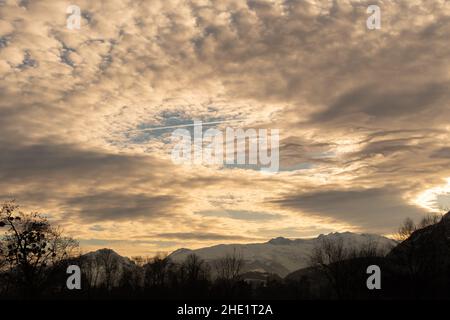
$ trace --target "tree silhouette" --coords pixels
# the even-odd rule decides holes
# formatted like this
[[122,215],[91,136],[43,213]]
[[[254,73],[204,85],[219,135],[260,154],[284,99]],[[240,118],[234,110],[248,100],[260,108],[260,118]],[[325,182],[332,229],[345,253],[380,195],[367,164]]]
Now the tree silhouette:
[[236,252],[235,248],[232,254],[227,254],[223,257],[219,259],[215,262],[215,267],[217,274],[217,278],[221,280],[231,281],[235,281],[239,279],[240,273],[244,264],[244,261],[241,254]]
[[409,238],[412,234],[414,232],[418,230],[437,223],[440,221],[443,215],[441,214],[428,214],[422,218],[417,225],[411,218],[407,217],[399,228],[398,232],[395,237],[397,241],[403,241]]
[[47,219],[38,213],[34,212],[27,214],[19,211],[19,206],[12,201],[4,203],[0,211],[0,227],[6,229],[1,240],[0,253],[2,264],[7,264],[9,269],[13,271],[13,278],[26,296],[34,296],[39,288],[43,285],[48,278],[50,274],[49,270],[64,261],[72,255],[78,247],[78,243],[74,240],[70,238],[62,236],[61,232],[58,228],[52,227]]
[[103,276],[103,283],[102,283],[104,287],[107,291],[111,291],[113,287],[118,284],[119,275],[121,271],[120,267],[119,258],[115,253],[115,252],[109,249],[102,249],[95,258],[96,260],[96,264],[102,272]]
[[167,285],[168,280],[169,272],[172,266],[172,263],[168,257],[163,255],[157,255],[144,266],[145,274],[145,283],[146,287],[162,287]]
[[195,254],[189,254],[186,258],[181,267],[185,275],[185,279],[190,283],[194,283],[198,281],[204,280],[208,280],[210,275],[210,269],[209,265],[205,263],[205,261]]
[[351,247],[346,247],[342,239],[330,239],[324,238],[314,248],[310,258],[310,266],[320,271],[328,280],[335,293],[337,298],[351,298],[355,293],[355,289],[353,285],[357,274],[360,274],[366,270],[361,269],[361,265],[367,266],[366,262],[375,260],[384,256],[390,248],[379,248],[376,242],[370,241]]
[[411,218],[410,219],[409,217],[405,219],[403,223],[399,228],[398,232],[395,237],[397,241],[402,241],[406,239],[416,230],[416,226],[414,222]]
[[231,297],[235,296],[238,292],[240,288],[240,282],[241,273],[244,263],[243,258],[241,254],[236,252],[236,249],[234,249],[232,254],[228,253],[223,257],[215,261],[214,265],[217,275],[215,283],[216,290],[218,290],[219,294],[226,297]]

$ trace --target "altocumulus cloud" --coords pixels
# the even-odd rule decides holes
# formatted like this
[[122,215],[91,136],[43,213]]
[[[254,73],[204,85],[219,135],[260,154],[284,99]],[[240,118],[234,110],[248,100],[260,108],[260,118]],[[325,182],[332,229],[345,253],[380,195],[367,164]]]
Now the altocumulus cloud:
[[[419,192],[440,184],[450,173],[448,109],[450,8],[448,1],[407,0],[391,1],[329,1],[153,0],[149,2],[123,1],[76,1],[82,12],[81,30],[66,29],[66,1],[6,1],[0,2],[0,184],[3,199],[14,196],[27,207],[47,212],[74,234],[90,239],[93,231],[120,241],[135,235],[145,235],[150,227],[154,233],[181,240],[188,238],[207,243],[222,241],[243,241],[268,227],[279,231],[296,223],[299,237],[306,230],[331,230],[335,227],[350,226],[358,229],[385,232],[392,231],[404,216],[419,216],[423,211],[410,203]],[[172,165],[167,155],[171,146],[163,134],[145,135],[139,140],[129,134],[131,130],[166,125],[168,115],[175,124],[196,119],[246,119],[245,126],[281,129],[281,173],[273,176],[261,176],[252,170],[199,168],[193,169]],[[383,12],[381,30],[369,31],[365,26],[368,4],[378,4]],[[202,215],[195,212],[217,212],[222,210],[232,213],[227,215]],[[223,238],[228,234],[236,234],[235,238]],[[229,201],[216,203],[225,196]],[[129,224],[138,219],[139,226]]]

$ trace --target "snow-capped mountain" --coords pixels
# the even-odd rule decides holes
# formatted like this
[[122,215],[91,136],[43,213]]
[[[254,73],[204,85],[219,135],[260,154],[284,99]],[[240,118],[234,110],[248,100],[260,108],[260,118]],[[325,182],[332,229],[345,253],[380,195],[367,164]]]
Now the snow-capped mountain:
[[375,243],[380,250],[386,249],[386,252],[396,245],[395,241],[382,236],[371,234],[359,234],[348,232],[342,233],[331,233],[327,235],[321,235],[316,238],[308,239],[289,239],[281,237],[276,238],[264,243],[219,245],[192,250],[184,248],[179,249],[170,254],[170,258],[175,262],[182,262],[189,254],[195,254],[213,265],[214,261],[234,252],[240,255],[245,260],[244,272],[251,271],[258,271],[278,274],[283,277],[291,272],[308,266],[309,257],[314,247],[320,244],[323,239],[327,239],[333,241],[342,241],[345,248],[357,248],[368,243]]

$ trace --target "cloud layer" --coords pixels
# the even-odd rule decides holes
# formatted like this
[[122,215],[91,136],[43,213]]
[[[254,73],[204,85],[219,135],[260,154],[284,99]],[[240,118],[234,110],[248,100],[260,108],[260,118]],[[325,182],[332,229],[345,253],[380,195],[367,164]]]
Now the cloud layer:
[[[450,31],[450,3],[443,0],[358,1],[228,0],[76,1],[82,12],[81,30],[66,29],[67,1],[4,1],[0,3],[0,183],[2,200],[14,197],[27,209],[36,209],[47,213],[88,249],[108,245],[129,254],[148,254],[158,251],[230,241],[264,240],[275,235],[310,236],[334,230],[392,233],[405,216],[419,217],[431,208],[417,201],[422,193],[445,184],[445,178],[450,177],[449,135]],[[245,119],[244,128],[280,128],[280,173],[267,176],[256,170],[179,166],[170,161],[170,130],[137,134],[134,130],[191,122],[195,119],[208,120]],[[366,29],[368,4],[380,5],[382,21],[380,30]]]

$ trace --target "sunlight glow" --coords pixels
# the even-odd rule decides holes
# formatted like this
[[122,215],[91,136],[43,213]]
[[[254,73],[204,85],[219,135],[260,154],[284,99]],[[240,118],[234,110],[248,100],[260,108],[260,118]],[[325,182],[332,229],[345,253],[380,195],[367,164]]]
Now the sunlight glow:
[[423,192],[416,198],[414,202],[421,207],[422,207],[433,212],[440,212],[444,209],[448,209],[450,202],[450,178],[446,178],[447,184],[443,186],[434,187]]

